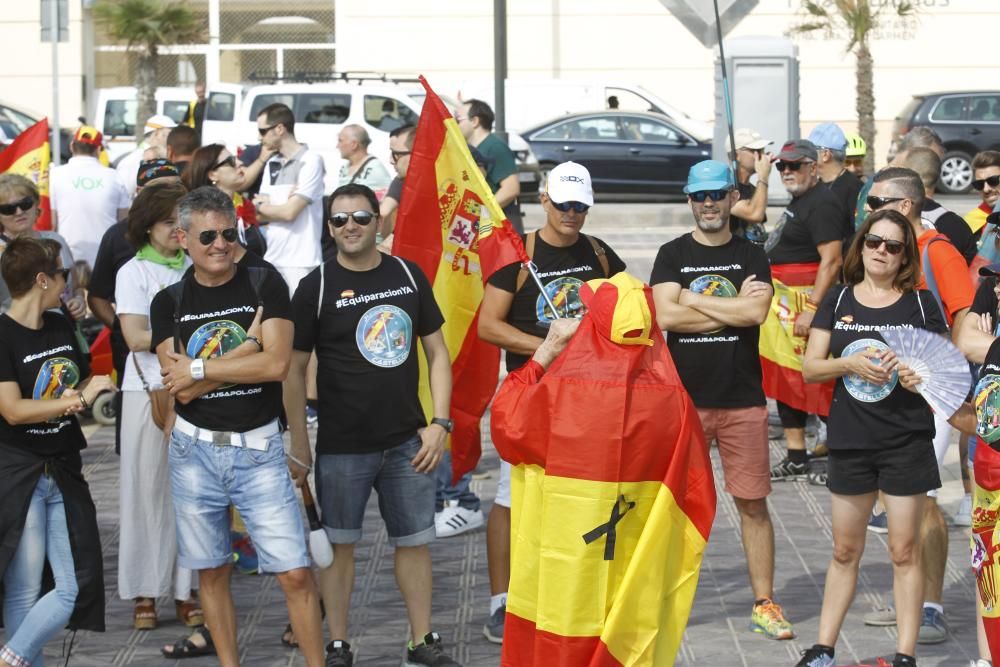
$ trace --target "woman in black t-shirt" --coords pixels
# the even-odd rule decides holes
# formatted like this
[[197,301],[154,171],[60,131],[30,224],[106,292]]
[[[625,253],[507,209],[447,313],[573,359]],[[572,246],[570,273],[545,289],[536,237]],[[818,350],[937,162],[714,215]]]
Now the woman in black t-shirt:
[[836,381],[828,425],[828,484],[832,497],[833,556],[827,574],[818,643],[808,650],[799,665],[833,665],[833,647],[854,595],[860,559],[864,549],[866,525],[879,490],[883,493],[889,518],[889,547],[894,569],[894,593],[898,633],[895,667],[915,665],[913,657],[921,616],[922,573],[917,562],[919,526],[927,491],[941,486],[932,441],[935,432],[932,411],[915,390],[919,378],[899,362],[878,331],[887,328],[922,328],[941,333],[947,331],[939,308],[930,292],[915,289],[920,279],[920,258],[915,237],[905,216],[885,208],[870,215],[851,244],[844,266],[845,286],[830,288],[813,321],[802,370],[806,382]]
[[[90,372],[85,358],[76,347],[72,325],[60,314],[49,311],[59,306],[68,271],[59,265],[60,244],[52,240],[23,237],[10,242],[0,259],[0,272],[12,295],[10,310],[0,317],[0,476],[5,482],[0,504],[0,570],[5,590],[3,613],[8,641],[0,650],[0,664],[37,664],[45,643],[66,626],[103,631],[103,586],[100,544],[95,508],[82,474],[80,452],[87,444],[74,414],[89,407],[100,393],[115,388],[108,376],[95,377],[81,389],[79,384]],[[41,596],[43,566],[49,562],[55,583],[55,589]]]

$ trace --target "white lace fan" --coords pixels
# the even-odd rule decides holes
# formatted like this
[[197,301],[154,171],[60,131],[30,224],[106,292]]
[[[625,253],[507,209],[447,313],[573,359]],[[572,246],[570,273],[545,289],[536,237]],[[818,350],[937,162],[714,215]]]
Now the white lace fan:
[[960,351],[944,336],[920,328],[908,329],[887,328],[878,330],[884,340],[895,353],[900,363],[913,369],[922,380],[917,389],[934,411],[950,417],[958,410],[965,401],[972,381],[967,361]]

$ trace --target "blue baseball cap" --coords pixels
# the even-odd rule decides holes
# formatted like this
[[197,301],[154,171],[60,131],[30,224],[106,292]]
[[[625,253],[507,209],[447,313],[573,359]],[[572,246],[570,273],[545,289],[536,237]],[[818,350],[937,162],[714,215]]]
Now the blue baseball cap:
[[683,192],[689,194],[693,192],[729,189],[733,187],[734,183],[732,170],[727,164],[713,160],[705,160],[694,165],[690,168],[687,181],[687,185],[683,188]]
[[833,123],[823,123],[814,128],[810,133],[808,138],[816,147],[841,151],[846,151],[847,144],[847,140],[846,136],[840,127]]

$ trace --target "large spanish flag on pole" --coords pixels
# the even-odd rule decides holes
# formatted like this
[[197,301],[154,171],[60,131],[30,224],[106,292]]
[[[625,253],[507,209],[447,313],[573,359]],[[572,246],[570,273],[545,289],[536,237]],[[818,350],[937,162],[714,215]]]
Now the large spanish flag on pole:
[[0,154],[0,173],[13,173],[25,176],[37,185],[40,195],[39,216],[35,226],[38,230],[48,230],[52,228],[49,201],[49,164],[50,160],[49,137],[49,128],[47,118],[43,119],[21,133]]
[[[445,320],[443,334],[452,360],[453,378],[451,417],[456,424],[451,437],[453,471],[456,478],[475,467],[480,455],[480,421],[495,391],[499,370],[499,349],[477,338],[478,314],[486,280],[494,271],[510,263],[528,261],[523,245],[504,215],[470,153],[467,143],[451,113],[421,76],[427,94],[417,128],[394,232],[393,254],[416,262],[427,276]],[[432,409],[426,362],[420,349],[420,399],[428,418]]]
[[818,263],[775,265],[771,267],[774,293],[768,316],[760,330],[759,351],[763,377],[763,387],[766,395],[796,409],[823,416],[828,416],[832,397],[834,383],[806,384],[802,375],[802,362],[807,340],[795,335],[793,329],[796,318],[804,311],[814,284]]
[[693,604],[701,562],[715,515],[716,497],[708,451],[698,415],[678,376],[655,318],[650,287],[623,272],[610,279],[590,281],[579,292],[588,311],[566,348],[546,371],[533,360],[508,375],[492,405],[492,437],[502,458],[512,463],[511,574],[501,663],[503,667],[557,667],[672,666]]

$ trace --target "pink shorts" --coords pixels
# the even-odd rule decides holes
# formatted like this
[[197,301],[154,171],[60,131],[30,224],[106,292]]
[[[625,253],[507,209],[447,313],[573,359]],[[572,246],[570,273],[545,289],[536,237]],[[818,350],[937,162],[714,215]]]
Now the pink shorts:
[[766,405],[744,408],[697,408],[707,442],[717,440],[725,481],[725,491],[736,498],[751,500],[766,498],[771,490],[767,414]]

